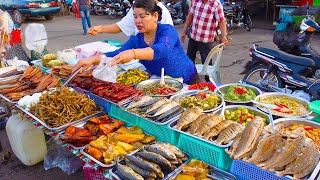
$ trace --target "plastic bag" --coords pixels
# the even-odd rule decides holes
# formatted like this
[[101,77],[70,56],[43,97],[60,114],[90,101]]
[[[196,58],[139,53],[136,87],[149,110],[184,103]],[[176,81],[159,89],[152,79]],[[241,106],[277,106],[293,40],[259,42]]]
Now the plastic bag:
[[101,55],[101,61],[97,68],[92,72],[94,78],[104,81],[112,82],[116,82],[117,72],[117,66],[110,67],[110,63],[112,58],[106,57],[105,55]]
[[82,168],[82,161],[70,151],[65,147],[61,146],[61,144],[57,143],[54,138],[50,138],[47,143],[48,151],[47,155],[45,156],[44,163],[43,165],[45,170],[47,170],[53,168],[58,167],[63,171],[69,175],[74,173],[80,168]]
[[33,50],[39,53],[41,53],[43,52],[48,41],[47,38],[47,33],[45,28],[43,24],[33,23],[26,26],[24,33],[25,34],[26,46],[29,50]]

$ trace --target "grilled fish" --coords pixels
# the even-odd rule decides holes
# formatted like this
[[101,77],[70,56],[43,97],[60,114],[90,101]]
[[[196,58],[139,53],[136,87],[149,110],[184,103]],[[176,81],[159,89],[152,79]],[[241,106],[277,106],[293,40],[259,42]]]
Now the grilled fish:
[[206,132],[204,134],[204,138],[208,140],[211,140],[212,138],[213,137],[218,136],[220,132],[232,124],[233,122],[229,120],[222,120],[219,124],[213,127]]
[[191,134],[195,134],[199,127],[201,123],[204,119],[208,117],[208,114],[201,114],[196,120],[191,123],[190,128],[186,131],[189,132]]
[[218,144],[226,144],[228,143],[237,136],[237,134],[241,133],[243,131],[244,127],[242,125],[235,123],[233,123],[233,124],[229,126],[221,132],[217,138],[214,142]]
[[145,152],[137,152],[136,154],[144,159],[157,164],[166,169],[173,170],[173,168],[169,161],[167,159],[160,155],[152,152],[143,151]]
[[174,153],[176,157],[180,159],[186,157],[184,153],[176,146],[169,143],[160,142],[156,144],[162,145],[167,148]]
[[165,112],[154,120],[157,121],[165,121],[169,119],[170,117],[174,117],[173,116],[176,112],[180,112],[180,114],[183,110],[184,109],[180,106],[176,106],[171,109]]
[[240,133],[235,137],[234,141],[227,152],[230,156],[231,157],[233,157],[233,155],[238,147],[241,140],[241,137],[242,133]]
[[123,177],[126,179],[131,180],[144,180],[144,179],[141,175],[137,173],[129,167],[124,165],[122,165],[119,163],[117,163],[117,170],[121,175]]
[[179,106],[179,104],[177,102],[173,101],[166,103],[159,107],[157,111],[155,111],[154,115],[152,112],[150,115],[150,113],[146,115],[146,117],[150,117],[151,118],[159,116],[168,111],[177,106]]
[[169,149],[164,146],[157,144],[152,144],[154,145],[150,145],[144,146],[145,150],[147,150],[147,151],[156,153],[162,156],[168,160],[170,161],[171,160],[177,160],[177,158],[175,154]]
[[135,165],[148,171],[157,173],[161,172],[161,170],[160,166],[154,163],[150,162],[147,161],[139,157],[137,157],[130,155],[125,155],[125,157],[129,160]]
[[293,179],[300,179],[306,176],[312,172],[317,165],[319,161],[319,152],[315,150],[312,152],[314,153],[313,157],[315,158],[311,159],[310,157],[310,163],[309,161],[308,166],[305,166],[305,167],[302,171],[298,173],[293,175]]
[[150,96],[143,96],[141,99],[135,102],[134,102],[127,107],[128,111],[130,109],[132,109],[141,105],[147,102],[154,100],[155,99]]
[[146,110],[145,114],[148,114],[153,112],[154,111],[155,111],[164,104],[170,102],[170,100],[163,98],[160,99],[160,100],[155,103],[150,107]]
[[197,108],[189,108],[191,109],[187,109],[180,117],[177,122],[177,124],[174,128],[179,130],[187,128],[187,127],[201,115],[202,112],[203,111]]
[[201,136],[210,129],[215,126],[219,124],[223,119],[223,117],[222,116],[218,116],[213,114],[211,115],[210,115],[201,122],[200,126],[196,132],[195,135],[200,136]]
[[244,130],[242,131],[241,140],[237,149],[234,154],[233,158],[236,160],[241,159],[249,152],[253,149],[263,129],[264,125],[264,123],[262,119],[260,118],[256,118],[247,124]]
[[157,177],[155,173],[156,172],[150,172],[143,169],[135,165],[129,161],[125,163],[127,164],[126,165],[132,169],[137,173],[141,175],[142,177],[147,178],[155,178]]

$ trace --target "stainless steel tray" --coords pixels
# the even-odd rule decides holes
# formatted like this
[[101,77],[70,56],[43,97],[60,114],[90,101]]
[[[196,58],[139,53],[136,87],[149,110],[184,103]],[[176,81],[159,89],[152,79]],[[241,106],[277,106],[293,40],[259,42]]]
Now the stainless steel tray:
[[[272,96],[274,97],[285,96],[294,100],[302,104],[307,107],[310,102],[304,99],[297,97],[294,96],[290,94],[274,92],[272,93],[265,93],[260,95],[255,98],[256,99],[254,100],[259,102],[259,98],[269,97]],[[296,117],[304,117],[308,116],[312,114],[312,111],[309,110],[309,113],[305,114],[307,115],[299,116],[294,116],[286,115],[288,116],[283,115],[279,115],[271,113],[274,115],[274,116],[287,118]],[[265,112],[267,112],[264,109],[258,106],[256,106],[260,109]]]
[[[208,164],[207,164],[209,169],[209,173],[207,177],[212,178],[214,178],[214,180],[236,180],[237,178],[233,175],[232,174],[220,169],[215,167]],[[170,178],[176,178],[182,171],[181,167],[180,166]]]
[[[78,147],[73,145],[72,143],[67,142],[63,142],[64,141],[60,139],[60,135],[63,135],[65,132],[65,130],[62,131],[58,133],[58,137],[59,141],[60,141],[63,143],[67,144],[73,148],[76,149],[81,149],[85,147],[86,145]],[[79,128],[83,128],[86,123],[87,122],[81,122],[79,123],[72,125]]]
[[[258,87],[257,89],[257,87],[242,83],[232,83],[230,84],[225,84],[217,87],[214,92],[217,94],[219,94],[218,91],[219,93],[218,88],[222,93],[226,94],[226,93],[229,88],[230,87],[234,85],[240,86],[244,87],[248,89],[251,89],[256,95],[257,96],[263,93],[262,92]],[[243,104],[252,103],[249,101],[241,101],[243,102],[232,101],[224,99],[225,102],[228,102],[234,104]]]
[[11,104],[15,104],[19,102],[17,101],[12,101],[5,96],[1,94],[0,93],[0,98],[1,98]]
[[[42,121],[38,118],[28,111],[27,111],[23,108],[17,105],[14,105],[23,112],[25,113],[41,124],[48,129],[53,131],[57,131],[59,132],[63,130],[69,126],[72,125],[82,122],[85,122],[91,118],[96,116],[103,112],[103,110],[101,110],[91,115],[75,121],[65,124],[59,127],[55,127],[55,128],[49,126],[44,122]],[[100,109],[102,109],[101,107]]]
[[[187,90],[189,91],[184,91],[179,93],[175,95],[170,98],[172,100],[177,101],[183,98],[184,97],[188,96],[192,96],[205,91],[197,90]],[[213,94],[219,97],[221,101],[219,105],[213,109],[202,111],[206,113],[209,112],[215,111],[221,108],[222,108],[223,102],[224,104],[224,100],[219,94],[208,92],[205,93],[212,94]]]
[[[165,83],[169,83],[173,84],[178,85],[180,89],[175,93],[167,95],[151,95],[149,96],[158,97],[169,97],[180,92],[183,87],[183,83],[182,83],[178,81],[173,79],[165,78]],[[140,90],[141,90],[141,87],[148,84],[156,83],[160,83],[160,79],[158,78],[156,79],[150,79],[143,81],[139,83],[135,86],[135,89]]]
[[86,156],[93,161],[102,167],[108,168],[113,167],[116,163],[114,161],[109,164],[105,164],[99,161],[87,153],[86,153],[84,149],[89,145],[84,146],[86,147],[81,148],[80,152],[84,155]]
[[[184,152],[184,153],[188,158],[188,160],[187,160],[181,164],[181,165],[171,172],[166,175],[162,180],[169,180],[176,172],[180,167],[180,166],[185,165],[190,161],[190,157],[191,157],[190,155]],[[110,169],[109,172],[115,179],[119,180],[123,180],[125,179],[121,178],[121,174],[119,177],[118,171],[117,173],[116,167],[114,167]],[[136,151],[132,154],[133,156],[136,152],[141,151],[141,149]],[[124,161],[119,161],[122,163],[124,163]]]

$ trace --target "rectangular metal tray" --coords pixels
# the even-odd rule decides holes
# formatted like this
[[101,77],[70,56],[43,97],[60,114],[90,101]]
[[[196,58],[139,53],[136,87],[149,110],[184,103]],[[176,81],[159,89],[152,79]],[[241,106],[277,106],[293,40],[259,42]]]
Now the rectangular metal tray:
[[[191,157],[190,155],[184,152],[185,156],[186,154],[188,158],[188,160],[187,160],[174,170],[165,176],[162,180],[169,180],[176,172],[180,167],[180,166],[185,165],[190,161],[190,157]],[[116,167],[114,167],[110,169],[109,172],[115,179],[119,180],[123,180],[123,177],[122,179],[120,174],[120,178],[118,173],[118,171],[117,173]],[[141,149],[136,151],[131,155],[133,155],[137,152],[141,151]],[[124,162],[123,160],[119,162],[123,164]]]
[[16,104],[19,102],[17,101],[12,101],[2,94],[0,94],[0,98],[1,98],[7,102],[11,104]]
[[42,121],[38,118],[28,111],[27,111],[23,108],[17,105],[14,105],[23,112],[25,113],[41,124],[48,129],[53,131],[57,131],[59,132],[67,128],[68,126],[76,124],[81,122],[85,122],[91,118],[96,116],[103,112],[102,108],[99,109],[101,110],[91,115],[75,121],[65,124],[59,127],[55,127],[55,128],[49,126],[44,122]]
[[[208,164],[207,163],[209,170],[209,176],[206,176],[215,180],[217,179],[218,180],[236,180],[237,178],[233,175],[232,174],[220,169],[215,167]],[[171,177],[172,178],[176,178],[182,171],[181,167],[179,167]]]
[[[64,141],[60,139],[60,135],[64,134],[65,132],[65,130],[62,131],[58,133],[58,137],[57,139],[63,143],[67,144],[73,148],[74,149],[81,149],[85,147],[86,145],[78,147],[73,145],[72,143],[66,142],[62,142]],[[83,128],[87,121],[86,122],[82,122],[72,125],[79,128]]]

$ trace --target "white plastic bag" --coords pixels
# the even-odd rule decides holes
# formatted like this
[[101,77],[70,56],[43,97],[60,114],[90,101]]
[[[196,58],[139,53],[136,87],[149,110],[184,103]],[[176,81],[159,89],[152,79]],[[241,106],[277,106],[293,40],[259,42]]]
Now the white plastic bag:
[[101,55],[101,61],[97,68],[92,72],[94,78],[104,81],[113,82],[113,83],[116,82],[117,72],[117,66],[110,67],[110,63],[112,58],[108,57],[104,56],[106,55]]
[[26,42],[26,46],[29,50],[33,50],[41,54],[47,44],[48,40],[47,39],[47,34],[44,24],[32,23],[30,25],[29,23],[25,29],[25,33],[24,31]]

